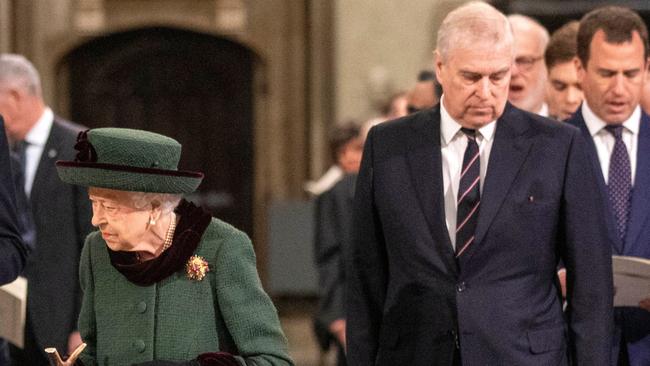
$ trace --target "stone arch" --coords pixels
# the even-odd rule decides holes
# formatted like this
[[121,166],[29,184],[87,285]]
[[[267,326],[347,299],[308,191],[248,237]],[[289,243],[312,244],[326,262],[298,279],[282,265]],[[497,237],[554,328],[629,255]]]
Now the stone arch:
[[74,120],[90,127],[115,126],[147,129],[174,137],[184,145],[181,166],[204,171],[207,176],[194,199],[211,210],[215,215],[253,235],[253,210],[255,191],[255,131],[260,109],[265,107],[257,87],[264,65],[257,53],[247,46],[228,38],[187,29],[165,26],[146,26],[106,33],[92,38],[72,40],[67,44],[67,51],[59,53],[54,72],[57,109]]

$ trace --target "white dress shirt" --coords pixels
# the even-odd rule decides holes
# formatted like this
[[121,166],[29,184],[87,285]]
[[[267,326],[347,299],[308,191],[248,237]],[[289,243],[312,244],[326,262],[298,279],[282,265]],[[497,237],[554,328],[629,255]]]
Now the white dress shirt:
[[[462,167],[464,155],[468,142],[467,136],[460,130],[462,126],[451,117],[447,112],[444,106],[444,94],[440,105],[441,117],[441,142],[443,185],[444,193],[445,215],[447,227],[452,245],[455,249],[456,242],[457,200],[460,181],[460,175]],[[496,125],[496,121],[493,121],[478,129],[476,136],[476,140],[479,147],[480,175],[480,189],[482,193],[490,153],[493,143]]]
[[547,103],[543,103],[540,109],[536,114],[537,114],[544,117],[549,117],[549,111]]
[[[615,139],[613,135],[604,128],[608,125],[597,116],[590,108],[586,100],[582,104],[581,111],[587,127],[592,138],[595,144],[603,176],[606,184],[608,182],[609,166],[611,156],[615,143]],[[627,149],[630,160],[631,168],[631,182],[633,187],[635,177],[637,156],[638,138],[641,120],[641,108],[637,105],[630,117],[623,122],[622,139]]]
[[51,109],[46,107],[38,121],[26,135],[25,140],[28,144],[26,150],[26,163],[24,168],[25,172],[24,180],[25,182],[25,192],[28,198],[29,197],[33,184],[36,171],[46,143],[48,139],[53,122],[54,115]]

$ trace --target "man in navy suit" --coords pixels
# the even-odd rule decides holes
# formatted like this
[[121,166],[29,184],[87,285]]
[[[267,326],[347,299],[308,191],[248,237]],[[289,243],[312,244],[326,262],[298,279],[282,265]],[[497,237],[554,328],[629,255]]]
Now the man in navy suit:
[[[639,103],[648,68],[648,32],[644,22],[633,10],[617,7],[605,7],[590,12],[581,19],[578,35],[578,76],[584,92],[585,99],[581,107],[569,122],[580,128],[586,141],[591,164],[598,173],[597,181],[606,206],[604,215],[607,220],[608,237],[613,244],[613,254],[650,258],[650,143],[650,118],[641,110]],[[615,313],[616,326],[611,365],[650,365],[650,312],[636,307],[617,307]]]
[[19,225],[16,209],[16,200],[15,191],[11,169],[9,152],[4,127],[4,121],[0,116],[0,164],[3,168],[3,172],[0,176],[0,213],[0,285],[8,283],[12,281],[21,273],[26,261],[29,250],[23,243],[18,229]]
[[[611,248],[602,214],[603,202],[578,129],[517,109],[506,102],[513,60],[513,37],[506,17],[487,3],[473,2],[450,12],[439,29],[435,57],[436,74],[444,89],[441,103],[432,109],[374,127],[367,138],[355,194],[354,234],[347,269],[347,356],[350,365],[518,365],[590,365],[608,365],[613,321],[611,259]],[[561,259],[568,269],[568,307],[564,315],[556,268]]]

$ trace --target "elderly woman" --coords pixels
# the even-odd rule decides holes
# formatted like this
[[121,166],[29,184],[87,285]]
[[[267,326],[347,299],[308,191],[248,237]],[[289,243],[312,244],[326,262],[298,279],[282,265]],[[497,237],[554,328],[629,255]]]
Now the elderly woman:
[[79,358],[86,365],[292,365],[274,305],[262,288],[256,271],[254,254],[250,240],[244,233],[219,220],[182,198],[182,194],[193,192],[202,180],[202,173],[177,170],[182,146],[173,139],[146,131],[117,128],[97,128],[80,134],[75,148],[79,151],[75,161],[57,161],[58,176],[65,182],[87,187],[93,210],[92,224],[100,230],[87,236],[80,262],[80,278],[84,295],[78,324],[82,338],[88,345]]

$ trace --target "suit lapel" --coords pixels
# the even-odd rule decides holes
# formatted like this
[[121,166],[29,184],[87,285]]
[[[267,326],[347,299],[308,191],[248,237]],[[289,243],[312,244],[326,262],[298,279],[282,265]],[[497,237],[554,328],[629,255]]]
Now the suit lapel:
[[439,105],[426,114],[421,112],[418,119],[413,121],[412,147],[408,149],[407,158],[412,180],[423,212],[435,243],[449,267],[456,271],[453,250],[446,225],[444,205],[441,149],[440,140],[440,110]]
[[601,168],[595,143],[588,129],[581,112],[581,106],[569,122],[580,129],[586,143],[587,153],[591,162],[593,171],[597,177],[598,183],[600,190],[601,196],[606,207],[606,211],[605,215],[607,223],[609,236],[610,240],[614,245],[613,249],[615,254],[623,254],[623,244],[617,234],[615,220],[613,212],[610,206],[607,186]]
[[461,257],[464,261],[469,260],[473,253],[479,248],[492,222],[504,200],[513,182],[531,147],[523,133],[528,129],[527,117],[517,110],[511,107],[508,102],[504,114],[498,119],[493,143],[483,189],[476,232],[475,244]]
[[650,203],[650,117],[643,112],[639,130],[636,169],[632,199],[630,220],[629,220],[625,243],[626,252],[634,254],[635,244],[644,224],[647,219]]

